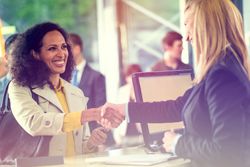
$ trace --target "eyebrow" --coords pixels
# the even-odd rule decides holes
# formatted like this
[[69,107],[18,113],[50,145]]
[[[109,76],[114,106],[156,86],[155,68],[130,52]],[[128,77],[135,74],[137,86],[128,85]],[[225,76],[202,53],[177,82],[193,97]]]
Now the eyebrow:
[[[62,43],[58,45],[56,44],[48,44],[47,47],[52,46],[58,46],[66,44],[67,45],[66,41],[65,43]],[[44,46],[45,46],[45,45],[44,44]]]

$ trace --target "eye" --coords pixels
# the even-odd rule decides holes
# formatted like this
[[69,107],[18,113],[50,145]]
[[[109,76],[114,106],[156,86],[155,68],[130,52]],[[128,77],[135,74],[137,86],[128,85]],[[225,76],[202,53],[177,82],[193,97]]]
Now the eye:
[[64,50],[66,50],[68,47],[68,45],[66,44],[64,44],[60,47]]
[[57,48],[53,46],[48,48],[49,51],[53,51],[57,50]]

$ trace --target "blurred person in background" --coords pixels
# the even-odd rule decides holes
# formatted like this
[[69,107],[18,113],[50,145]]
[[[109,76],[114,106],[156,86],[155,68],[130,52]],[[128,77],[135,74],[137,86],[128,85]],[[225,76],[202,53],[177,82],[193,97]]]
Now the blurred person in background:
[[162,44],[164,52],[163,59],[157,62],[151,69],[153,71],[160,71],[171,70],[175,70],[192,69],[192,66],[189,65],[182,62],[181,58],[183,49],[182,35],[174,31],[168,31],[162,41]]
[[0,79],[4,77],[8,72],[8,63],[6,58],[4,57],[0,57]]
[[5,42],[5,57],[1,57],[0,66],[0,70],[2,74],[0,74],[0,104],[2,101],[2,99],[4,91],[7,85],[11,79],[11,77],[9,71],[10,63],[11,65],[12,53],[13,47],[15,47],[15,41],[17,38],[19,34],[15,33],[17,34],[13,34],[8,37]]
[[[95,108],[103,105],[106,101],[106,90],[105,77],[99,72],[90,67],[90,66],[86,61],[84,54],[84,45],[83,41],[79,35],[75,33],[70,33],[69,36],[72,47],[72,51],[74,60],[76,67],[74,71],[73,71],[71,83],[76,86],[80,88],[88,99],[87,108]],[[99,141],[95,143],[96,148],[98,145],[104,144],[108,146],[114,145],[115,143],[114,139],[113,138],[112,132],[107,130],[102,127],[95,121],[90,121],[92,122],[88,122],[86,129],[86,138],[90,137],[93,141]]]

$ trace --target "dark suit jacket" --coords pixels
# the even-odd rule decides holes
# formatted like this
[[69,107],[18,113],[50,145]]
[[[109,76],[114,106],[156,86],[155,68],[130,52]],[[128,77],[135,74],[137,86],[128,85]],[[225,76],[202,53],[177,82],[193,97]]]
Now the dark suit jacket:
[[[87,104],[87,108],[93,108],[98,107],[106,103],[106,93],[105,82],[105,78],[100,72],[96,71],[93,69],[87,64],[86,65],[84,68],[80,82],[78,86],[78,87],[85,93],[83,94],[89,98],[89,100]],[[90,131],[92,132],[94,129],[100,126],[97,122],[93,121],[89,122]],[[114,140],[112,136],[112,132],[108,133],[108,136],[106,144],[109,145],[110,145],[114,144]]]
[[177,156],[184,158],[189,158],[192,162],[192,166],[197,167],[232,167],[239,166],[243,167],[250,166],[249,160],[250,156],[249,150],[250,146],[250,138],[249,134],[250,130],[250,110],[249,105],[250,101],[249,96],[249,81],[241,68],[240,64],[229,49],[227,49],[226,55],[214,65],[203,80],[185,93],[184,96],[180,97],[175,101],[169,101],[139,104],[137,103],[129,103],[128,110],[129,118],[131,122],[167,122],[183,120],[185,124],[185,132],[177,143],[175,150]]

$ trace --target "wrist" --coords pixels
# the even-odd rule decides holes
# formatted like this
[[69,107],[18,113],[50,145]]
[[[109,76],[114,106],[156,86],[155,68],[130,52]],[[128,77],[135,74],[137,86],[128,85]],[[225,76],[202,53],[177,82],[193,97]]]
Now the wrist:
[[82,122],[83,123],[91,121],[99,121],[101,119],[100,112],[97,108],[91,108],[93,109],[88,109],[82,112],[81,118]]

